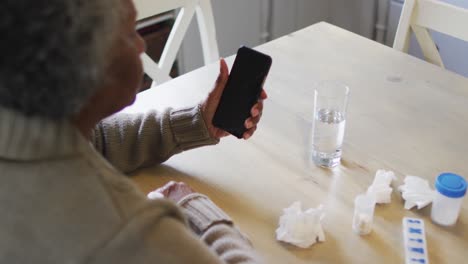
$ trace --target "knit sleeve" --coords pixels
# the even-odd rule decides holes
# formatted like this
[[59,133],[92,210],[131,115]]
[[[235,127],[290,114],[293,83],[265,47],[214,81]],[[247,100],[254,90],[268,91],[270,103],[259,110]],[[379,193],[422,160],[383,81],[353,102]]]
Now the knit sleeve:
[[139,212],[122,225],[120,229],[112,236],[89,254],[82,263],[96,264],[101,263],[126,264],[130,263],[137,264],[155,263],[178,264],[186,263],[197,264],[226,264],[212,250],[199,240],[185,224],[183,220],[176,215],[168,213],[161,214],[161,206],[153,206]]
[[173,155],[182,151],[206,145],[219,143],[219,139],[211,138],[202,117],[200,106],[176,110],[169,108],[162,112],[152,111],[142,114],[132,114],[118,113],[101,121],[93,131],[92,140],[95,147],[109,162],[122,171],[126,173],[133,171],[139,168],[152,165],[163,162]]
[[198,193],[194,193],[187,196],[181,200],[178,204],[183,207],[192,229],[198,234],[203,242],[207,245],[225,262],[231,264],[248,264],[261,263],[259,256],[254,251],[250,242],[233,224],[231,218],[227,215],[207,197]]

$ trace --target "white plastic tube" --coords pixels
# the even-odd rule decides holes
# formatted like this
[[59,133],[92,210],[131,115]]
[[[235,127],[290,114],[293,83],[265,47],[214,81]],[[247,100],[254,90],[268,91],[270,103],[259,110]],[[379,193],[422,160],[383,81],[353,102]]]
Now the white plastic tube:
[[356,197],[354,203],[355,201],[355,207],[352,227],[354,232],[360,235],[364,235],[368,234],[372,231],[373,219],[375,204],[375,196],[367,194],[361,194]]

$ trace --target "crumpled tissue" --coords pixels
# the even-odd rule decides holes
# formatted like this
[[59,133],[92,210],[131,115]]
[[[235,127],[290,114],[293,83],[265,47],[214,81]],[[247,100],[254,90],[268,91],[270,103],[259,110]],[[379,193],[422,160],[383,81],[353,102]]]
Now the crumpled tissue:
[[395,175],[393,171],[377,170],[373,183],[368,187],[367,193],[370,194],[374,195],[376,200],[376,203],[380,204],[383,203],[390,203],[391,201],[391,194],[393,189],[390,187],[392,180],[396,179]]
[[420,177],[416,176],[406,176],[404,180],[404,184],[398,187],[398,191],[402,192],[402,196],[405,201],[405,209],[409,210],[415,206],[417,206],[417,209],[420,209],[426,206],[432,202],[435,196],[435,191],[431,189],[428,181]]
[[277,240],[286,242],[302,248],[306,248],[316,243],[325,241],[325,237],[321,222],[324,217],[323,205],[320,205],[316,208],[311,208],[305,211],[302,211],[301,206],[301,202],[295,201],[290,207],[283,209],[283,214],[280,218],[279,222],[279,226],[276,230],[276,238]]

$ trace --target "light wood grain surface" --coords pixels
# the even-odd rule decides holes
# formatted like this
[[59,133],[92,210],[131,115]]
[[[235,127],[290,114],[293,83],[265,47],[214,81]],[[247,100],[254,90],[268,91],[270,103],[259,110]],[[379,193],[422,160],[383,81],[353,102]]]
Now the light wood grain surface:
[[[149,192],[170,180],[185,181],[199,191],[208,195],[235,220],[236,224],[249,236],[257,250],[263,255],[268,263],[404,263],[403,235],[401,221],[404,216],[419,217],[425,219],[430,263],[468,263],[468,202],[466,198],[457,225],[449,228],[437,226],[430,221],[430,206],[421,210],[404,210],[402,197],[395,189],[403,183],[404,175],[416,175],[429,179],[431,186],[439,173],[449,171],[468,177],[468,79],[391,49],[326,23],[319,23],[256,48],[273,57],[273,65],[265,86],[269,96],[266,102],[262,121],[254,137],[247,141],[229,137],[216,146],[200,148],[177,155],[161,165],[139,171],[134,178],[144,192]],[[342,163],[332,170],[318,168],[309,161],[311,120],[313,107],[313,87],[319,80],[338,80],[350,85],[350,94]],[[212,86],[218,71],[218,64],[213,64],[187,74],[139,95],[136,104],[124,111],[137,112],[152,108],[177,107],[191,105],[203,99]],[[307,249],[301,249],[275,241],[275,232],[282,209],[291,205],[295,201],[301,201],[306,208],[325,205],[326,216],[323,222],[326,240]],[[376,206],[373,232],[367,236],[359,236],[352,232],[353,199],[370,185],[377,169],[393,170],[399,179],[393,183],[392,204]]]

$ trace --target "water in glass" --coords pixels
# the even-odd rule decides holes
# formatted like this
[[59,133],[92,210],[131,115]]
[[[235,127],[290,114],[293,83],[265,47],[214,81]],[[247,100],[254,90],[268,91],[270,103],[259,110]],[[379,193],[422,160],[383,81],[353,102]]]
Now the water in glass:
[[313,146],[312,151],[312,158],[316,165],[326,167],[333,167],[339,164],[341,157],[343,140],[345,128],[345,114],[339,111],[330,109],[317,109],[315,116],[315,120],[313,130],[312,142]]

